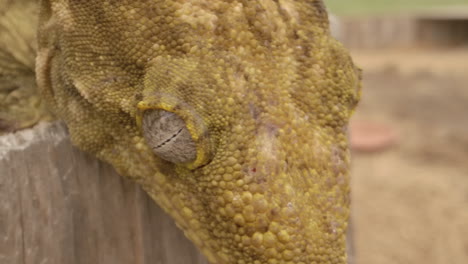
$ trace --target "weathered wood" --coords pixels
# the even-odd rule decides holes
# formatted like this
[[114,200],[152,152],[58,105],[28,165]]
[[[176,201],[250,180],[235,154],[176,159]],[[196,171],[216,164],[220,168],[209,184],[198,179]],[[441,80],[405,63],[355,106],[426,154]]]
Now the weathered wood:
[[468,43],[468,34],[466,29],[468,25],[468,8],[460,8],[436,9],[432,10],[408,14],[369,16],[356,16],[336,18],[332,17],[332,22],[331,27],[333,35],[342,42],[347,47],[353,49],[387,49],[391,48],[450,47],[465,47]]
[[107,264],[166,264],[207,263],[194,247],[183,235],[173,222],[139,187],[116,174],[111,166],[97,160],[73,147],[62,124],[41,124],[34,129],[0,137],[0,264],[64,264],[90,264],[94,263]]
[[374,17],[344,17],[340,19],[340,35],[338,39],[348,48],[353,49],[374,49],[397,48],[403,48],[414,47],[418,41],[416,37],[417,28],[415,18],[408,16],[378,16]]

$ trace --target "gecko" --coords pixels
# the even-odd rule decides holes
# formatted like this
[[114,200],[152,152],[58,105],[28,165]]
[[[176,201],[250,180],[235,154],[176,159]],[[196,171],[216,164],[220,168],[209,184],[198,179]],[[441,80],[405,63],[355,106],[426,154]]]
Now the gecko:
[[213,264],[277,264],[346,263],[345,236],[349,214],[350,194],[349,179],[350,157],[347,135],[349,119],[359,100],[361,87],[360,72],[343,46],[330,35],[327,11],[322,1],[262,0],[255,1],[241,0],[164,0],[40,0],[37,35],[36,81],[42,97],[57,118],[64,120],[68,127],[73,144],[109,163],[122,175],[138,183],[174,220],[177,225]]

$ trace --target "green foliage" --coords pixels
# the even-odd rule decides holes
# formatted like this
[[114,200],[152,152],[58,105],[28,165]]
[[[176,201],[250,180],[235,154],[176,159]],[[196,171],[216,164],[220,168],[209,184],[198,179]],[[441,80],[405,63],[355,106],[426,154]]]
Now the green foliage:
[[327,6],[333,13],[345,15],[352,15],[382,13],[393,13],[405,11],[417,10],[434,7],[456,5],[466,5],[468,9],[468,0],[323,0]]

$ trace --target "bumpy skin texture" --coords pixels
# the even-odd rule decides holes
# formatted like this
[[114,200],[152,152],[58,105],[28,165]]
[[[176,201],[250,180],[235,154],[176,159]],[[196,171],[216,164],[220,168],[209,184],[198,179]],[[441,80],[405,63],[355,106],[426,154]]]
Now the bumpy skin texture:
[[[321,1],[262,0],[258,1],[110,0],[88,1],[42,1],[37,66],[37,80],[43,94],[58,116],[67,122],[74,144],[112,164],[122,174],[140,183],[153,199],[173,217],[178,225],[212,262],[217,264],[276,263],[346,263],[345,234],[349,212],[349,155],[347,137],[347,122],[358,100],[360,87],[359,72],[342,46],[329,35],[327,14]],[[175,113],[184,120],[197,148],[196,159],[188,163],[177,164],[162,160],[154,154],[143,137],[141,121],[144,114],[154,108]]]

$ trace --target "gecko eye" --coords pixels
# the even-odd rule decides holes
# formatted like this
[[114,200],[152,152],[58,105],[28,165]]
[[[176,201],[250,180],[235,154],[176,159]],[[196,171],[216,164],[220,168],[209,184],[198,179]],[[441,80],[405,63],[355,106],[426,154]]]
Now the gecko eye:
[[148,144],[156,155],[165,160],[175,163],[185,163],[194,161],[197,154],[196,145],[183,119],[174,113],[162,110],[148,110],[144,112],[142,122],[143,134]]

